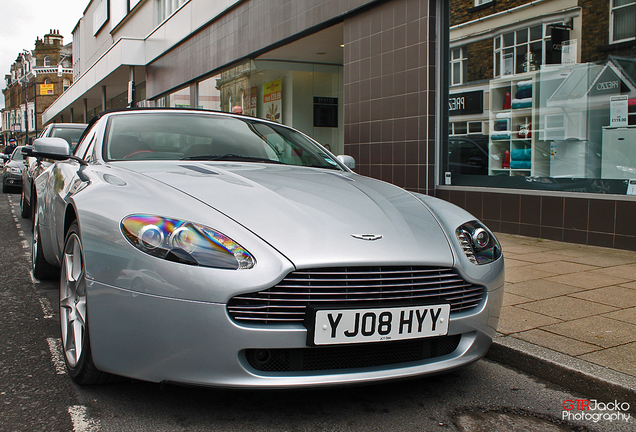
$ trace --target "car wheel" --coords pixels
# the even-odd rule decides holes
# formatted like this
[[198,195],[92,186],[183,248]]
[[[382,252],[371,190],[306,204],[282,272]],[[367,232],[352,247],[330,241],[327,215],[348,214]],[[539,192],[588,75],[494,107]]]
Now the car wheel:
[[141,277],[137,277],[132,280],[131,285],[131,290],[139,292],[143,292],[145,288],[145,285]]
[[9,189],[4,180],[3,179],[2,188],[2,192],[4,193],[8,193]]
[[[31,212],[31,219],[33,222],[35,221],[36,205],[36,196],[34,191],[32,188],[31,195],[31,200],[30,204]],[[31,225],[31,230],[33,233],[35,224],[33,223]]]
[[86,272],[81,239],[78,224],[74,221],[68,230],[65,241],[60,278],[60,318],[62,345],[68,373],[73,380],[80,384],[100,384],[113,381],[114,376],[97,369],[93,362],[91,353],[87,311],[86,278]]
[[42,249],[39,224],[37,214],[34,219],[33,228],[32,257],[32,268],[33,276],[38,279],[52,279],[57,276],[59,269],[56,267],[48,263],[45,258]]
[[26,218],[27,219],[31,217],[31,211],[30,206],[28,202],[26,202],[24,194],[24,189],[22,189],[20,202],[21,216],[22,218]]

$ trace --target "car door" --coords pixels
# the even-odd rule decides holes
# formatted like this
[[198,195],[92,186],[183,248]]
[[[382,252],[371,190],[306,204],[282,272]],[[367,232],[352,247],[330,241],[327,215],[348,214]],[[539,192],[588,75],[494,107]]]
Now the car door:
[[[74,155],[83,159],[85,163],[70,159],[55,162],[47,171],[44,200],[42,204],[46,222],[52,236],[52,244],[56,245],[55,250],[57,259],[61,263],[61,256],[64,245],[65,235],[65,227],[64,222],[68,205],[72,200],[74,194],[88,185],[87,177],[83,173],[92,159],[90,155],[94,143],[95,131],[91,131],[78,146]],[[81,151],[82,156],[78,156],[78,151]]]

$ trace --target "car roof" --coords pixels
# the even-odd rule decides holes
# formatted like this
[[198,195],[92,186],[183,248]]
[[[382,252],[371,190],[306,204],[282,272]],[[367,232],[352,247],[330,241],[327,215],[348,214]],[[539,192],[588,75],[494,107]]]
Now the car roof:
[[58,127],[71,128],[75,128],[79,129],[86,128],[88,124],[74,123],[52,123],[46,126],[49,127],[53,127],[60,128]]

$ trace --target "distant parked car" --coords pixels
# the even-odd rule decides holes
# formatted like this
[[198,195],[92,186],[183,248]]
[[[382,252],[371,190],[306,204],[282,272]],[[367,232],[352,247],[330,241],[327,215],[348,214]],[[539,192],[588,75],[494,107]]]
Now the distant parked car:
[[448,170],[454,175],[488,175],[488,136],[482,135],[469,135],[467,136],[455,136],[449,138],[448,153]]
[[24,164],[24,157],[21,151],[20,146],[13,151],[10,157],[4,165],[2,171],[2,192],[5,193],[9,192],[12,188],[16,189],[21,187],[22,183],[21,171]]
[[[28,157],[26,162],[23,166],[21,174],[22,179],[21,208],[21,216],[25,218],[30,218],[32,205],[31,201],[33,186],[33,180],[52,163],[47,160]],[[87,126],[86,124],[70,123],[54,123],[46,126],[39,137],[56,137],[65,139],[69,145],[72,152],[75,148],[80,138]]]

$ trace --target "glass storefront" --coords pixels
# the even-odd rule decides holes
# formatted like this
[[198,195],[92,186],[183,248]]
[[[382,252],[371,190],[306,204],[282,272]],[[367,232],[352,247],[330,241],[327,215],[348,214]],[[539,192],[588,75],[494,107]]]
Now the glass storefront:
[[[571,16],[555,18],[555,11],[539,16],[520,15],[493,29],[487,38],[466,30],[471,25],[454,18],[451,11],[448,125],[448,137],[443,140],[440,185],[448,185],[636,195],[636,58],[633,54],[635,10],[633,1],[613,2],[608,20],[584,21],[575,12]],[[629,21],[617,16],[618,11],[630,15]],[[462,37],[454,37],[454,28],[462,31]],[[622,43],[611,45],[616,37]],[[523,26],[515,23],[524,21],[530,24]]]
[[[198,108],[236,112],[267,119],[291,126],[307,134],[337,154],[344,154],[344,111],[342,66],[332,65],[263,60],[254,60],[230,68],[215,76],[203,80],[198,83]],[[156,100],[154,106],[190,107],[190,88],[188,87]]]

